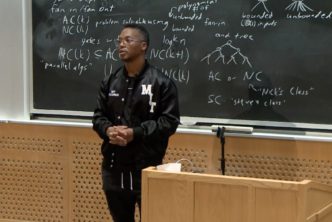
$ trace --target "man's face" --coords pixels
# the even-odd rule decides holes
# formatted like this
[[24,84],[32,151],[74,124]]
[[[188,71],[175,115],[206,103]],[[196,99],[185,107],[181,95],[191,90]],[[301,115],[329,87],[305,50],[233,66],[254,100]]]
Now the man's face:
[[120,59],[125,62],[129,62],[132,61],[141,56],[144,56],[147,46],[146,42],[143,41],[143,37],[137,29],[131,28],[126,28],[121,31],[121,32],[118,38],[118,50]]

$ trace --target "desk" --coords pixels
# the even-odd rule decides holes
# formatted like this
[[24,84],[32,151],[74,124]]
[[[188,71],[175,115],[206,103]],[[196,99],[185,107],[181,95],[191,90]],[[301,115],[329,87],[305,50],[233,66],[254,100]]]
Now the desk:
[[207,174],[188,173],[182,172],[178,173],[159,171],[152,167],[143,170],[142,187],[142,222],[149,222],[223,222],[325,222],[332,221],[332,186],[316,183],[310,180],[304,180],[299,182],[226,176]]

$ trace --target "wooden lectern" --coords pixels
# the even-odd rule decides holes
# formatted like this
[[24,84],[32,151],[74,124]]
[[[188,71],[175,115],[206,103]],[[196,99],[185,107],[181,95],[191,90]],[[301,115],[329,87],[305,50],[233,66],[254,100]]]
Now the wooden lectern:
[[305,180],[298,182],[227,176],[207,174],[188,173],[182,172],[176,173],[156,170],[153,166],[143,170],[142,181],[142,222],[332,222],[332,186],[319,184],[309,180]]

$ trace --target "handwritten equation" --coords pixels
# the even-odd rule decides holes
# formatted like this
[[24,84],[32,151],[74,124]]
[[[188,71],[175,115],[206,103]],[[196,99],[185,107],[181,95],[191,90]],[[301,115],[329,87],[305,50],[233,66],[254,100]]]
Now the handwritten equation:
[[[306,81],[284,80],[300,74],[295,72],[308,72],[297,67],[299,63],[292,65],[289,60],[302,60],[314,65],[316,57],[308,57],[318,52],[313,49],[309,51],[303,31],[313,22],[324,25],[332,23],[332,8],[322,7],[310,0],[285,0],[276,4],[271,0],[261,0],[251,1],[239,0],[165,1],[161,2],[122,0],[54,0],[44,1],[34,0],[34,10],[40,9],[43,19],[34,23],[34,50],[40,57],[35,66],[35,72],[65,73],[70,76],[92,79],[96,76],[106,76],[113,72],[121,63],[116,45],[117,35],[124,24],[135,23],[145,25],[151,34],[151,43],[146,58],[159,67],[165,75],[174,80],[179,87],[180,92],[199,97],[197,104],[201,106],[220,107],[226,106],[250,108],[254,106],[273,107],[283,107],[296,98],[304,98],[313,96],[320,90],[315,82]],[[262,84],[267,77],[273,84]],[[297,38],[301,45],[297,48]],[[250,94],[255,94],[257,98],[252,98]],[[310,44],[319,39],[315,37]],[[296,34],[298,28],[302,33]],[[295,34],[291,34],[293,29]]]

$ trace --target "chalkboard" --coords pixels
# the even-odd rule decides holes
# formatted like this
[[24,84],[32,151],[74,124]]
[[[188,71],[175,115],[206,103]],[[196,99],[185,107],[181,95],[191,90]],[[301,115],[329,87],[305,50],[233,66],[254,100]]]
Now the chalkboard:
[[209,0],[194,1],[172,0],[32,0],[33,38],[33,113],[75,114],[91,116],[96,103],[97,90],[102,79],[121,65],[117,53],[115,41],[124,23],[137,23],[145,25],[151,36],[151,43],[147,56],[148,60],[176,82],[179,90],[181,115],[184,119],[214,123],[241,123],[252,125],[290,126],[301,127],[308,125],[314,128],[332,128],[332,2],[324,0]]

